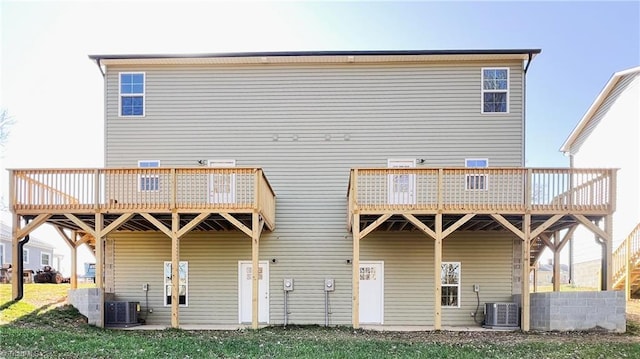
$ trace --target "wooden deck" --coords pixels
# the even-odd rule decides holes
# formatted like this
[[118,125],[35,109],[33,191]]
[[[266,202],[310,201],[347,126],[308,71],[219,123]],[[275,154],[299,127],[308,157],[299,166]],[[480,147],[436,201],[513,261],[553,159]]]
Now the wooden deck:
[[[375,231],[393,231],[412,230],[421,232],[434,242],[434,328],[441,329],[441,287],[439,275],[442,258],[443,240],[456,231],[509,231],[522,240],[520,265],[521,270],[520,285],[522,315],[521,328],[525,331],[529,330],[529,281],[530,269],[545,248],[550,248],[559,264],[559,254],[578,225],[583,225],[601,238],[607,247],[607,254],[611,254],[611,216],[615,209],[616,169],[504,168],[357,168],[351,170],[348,191],[348,213],[347,226],[353,232],[352,321],[354,328],[359,326],[359,269],[360,241]],[[611,287],[611,261],[607,262],[607,290]],[[604,229],[599,225],[604,218]],[[559,275],[559,268],[554,272]]]
[[[23,169],[10,171],[11,185],[10,207],[13,212],[21,216],[47,214],[52,216],[50,220],[65,227],[80,229],[64,215],[71,214],[92,221],[92,215],[96,213],[105,214],[107,220],[117,214],[134,213],[153,213],[170,219],[172,213],[180,213],[187,219],[194,214],[208,213],[218,215],[201,225],[202,230],[217,230],[229,228],[219,214],[235,214],[242,218],[256,211],[264,220],[268,229],[275,228],[275,194],[262,170],[258,168],[219,168],[199,167],[195,168],[120,168],[98,169]],[[129,230],[145,230],[149,229],[139,214],[127,225]]]
[[[190,231],[239,230],[251,238],[251,247],[253,288],[252,299],[253,310],[252,327],[258,328],[258,268],[260,236],[264,229],[273,230],[276,223],[275,212],[275,194],[261,168],[218,168],[208,167],[186,168],[163,168],[60,169],[20,169],[10,170],[10,208],[13,213],[13,225],[12,242],[13,264],[17,267],[19,243],[32,231],[45,222],[52,224],[71,249],[72,262],[77,261],[77,248],[85,243],[93,249],[96,257],[96,286],[107,291],[109,286],[105,285],[104,240],[109,233],[119,230],[136,231],[158,231],[171,238],[172,258],[172,293],[171,320],[173,328],[179,326],[178,272],[180,257],[180,240]],[[16,273],[12,281],[13,298],[19,298],[18,278]],[[76,287],[76,265],[72,264],[72,288]]]

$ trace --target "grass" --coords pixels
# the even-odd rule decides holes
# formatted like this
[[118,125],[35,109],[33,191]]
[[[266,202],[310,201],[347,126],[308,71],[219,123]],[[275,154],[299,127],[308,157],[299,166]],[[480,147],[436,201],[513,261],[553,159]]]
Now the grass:
[[342,327],[327,328],[314,326],[302,327],[271,327],[258,330],[218,331],[186,331],[173,329],[160,331],[129,331],[102,329],[87,325],[85,319],[72,306],[60,305],[69,285],[25,285],[25,299],[19,303],[8,302],[10,286],[0,284],[0,308],[17,316],[0,327],[0,358],[237,358],[479,358],[627,358],[640,357],[639,325],[633,322],[631,334],[620,335],[605,333],[529,333],[507,332],[418,332],[406,333],[386,332],[382,333]]

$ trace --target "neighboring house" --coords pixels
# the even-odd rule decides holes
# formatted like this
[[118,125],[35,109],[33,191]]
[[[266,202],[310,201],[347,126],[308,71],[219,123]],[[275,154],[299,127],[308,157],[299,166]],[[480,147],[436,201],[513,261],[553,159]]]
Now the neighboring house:
[[[559,241],[558,232],[583,224],[609,241],[611,233],[598,229],[593,221],[610,220],[613,170],[591,168],[569,176],[569,169],[524,169],[526,71],[539,50],[480,50],[253,53],[195,55],[135,55],[91,56],[103,73],[105,84],[105,169],[12,170],[12,211],[19,221],[29,215],[35,218],[13,240],[44,222],[76,232],[68,239],[74,243],[94,241],[96,254],[96,285],[117,301],[140,301],[148,324],[224,326],[298,324],[422,326],[428,328],[477,325],[469,314],[477,309],[477,290],[482,303],[511,302],[515,294],[522,308],[522,328],[529,331],[529,268],[538,258],[541,243]],[[582,191],[599,188],[597,196],[584,196]]]
[[[634,237],[636,243],[633,247],[632,257],[637,256],[640,249],[640,237],[637,232],[640,222],[640,66],[615,73],[608,82],[562,146],[561,151],[570,156],[573,167],[583,168],[592,167],[609,167],[618,168],[617,185],[616,210],[612,227],[614,249],[618,248],[627,237]],[[585,231],[577,231],[575,238],[589,238],[589,243],[595,243],[592,234]],[[593,256],[584,255],[577,258],[577,262],[593,260]],[[618,267],[613,271],[620,271],[624,263],[624,254],[621,254]],[[616,284],[624,286],[624,278],[620,277],[621,273],[617,273]]]
[[[536,274],[535,278],[537,286],[547,286],[553,284],[553,270],[554,270],[552,261],[549,261],[549,263],[538,263],[536,270]],[[562,264],[560,267],[560,284],[568,284],[569,266]]]
[[[23,255],[23,265],[25,270],[32,270],[34,274],[37,270],[42,270],[44,266],[50,266],[58,270],[60,262],[57,258],[62,255],[54,253],[55,247],[41,240],[31,236],[29,242],[24,246]],[[12,263],[12,255],[11,228],[4,223],[0,223],[0,267]]]

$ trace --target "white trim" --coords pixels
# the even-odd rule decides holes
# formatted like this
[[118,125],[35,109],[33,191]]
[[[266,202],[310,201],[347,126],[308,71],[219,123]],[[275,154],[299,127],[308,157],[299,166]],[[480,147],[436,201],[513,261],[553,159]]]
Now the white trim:
[[265,54],[257,53],[253,56],[238,56],[212,57],[217,54],[178,55],[170,54],[153,54],[143,58],[135,55],[122,55],[118,58],[101,58],[100,63],[106,66],[119,65],[185,64],[190,65],[215,64],[263,64],[262,59],[266,57],[268,63],[301,63],[305,64],[312,63],[349,63],[349,57],[353,57],[355,63],[405,62],[415,63],[420,62],[465,61],[523,60],[528,60],[530,54],[532,59],[538,55],[536,48],[516,53],[507,54],[497,53],[478,53],[426,54],[409,54],[405,55],[387,54],[375,54],[371,55],[354,53],[350,54],[322,55],[302,55],[294,53],[288,56],[265,56]]
[[[358,266],[369,265],[375,265],[380,264],[381,272],[379,277],[381,282],[380,281],[381,286],[380,301],[380,314],[381,316],[380,325],[384,324],[384,317],[385,319],[384,310],[384,299],[385,295],[384,276],[384,261],[360,261]],[[360,272],[360,268],[358,268],[358,276]]]
[[[236,175],[234,174],[229,175],[228,181],[229,181],[229,193],[222,193],[220,197],[215,197],[215,194],[213,190],[213,186],[215,182],[216,174],[211,174],[208,178],[208,182],[207,186],[209,193],[208,199],[210,203],[236,203]],[[236,167],[236,159],[211,159],[207,161],[209,167],[218,168],[232,168]]]
[[[458,266],[458,281],[457,285],[453,285],[447,284],[442,283],[442,268],[440,274],[441,287],[458,287],[457,294],[457,306],[449,306],[441,305],[442,308],[461,308],[461,299],[462,277],[461,262],[457,261],[443,261],[441,263],[441,269],[444,265],[457,264]],[[441,293],[443,292],[441,289]]]
[[[43,266],[52,266],[53,268],[53,260],[52,262],[53,257],[52,253],[48,252],[41,252],[40,255],[40,265]],[[43,255],[47,255],[49,259],[49,263],[48,264],[44,264],[42,258],[43,260]]]
[[[164,307],[169,307],[172,305],[168,303],[167,297],[171,296],[171,292],[167,294],[167,285],[172,285],[167,283],[167,277],[165,276],[165,272],[167,265],[172,266],[172,261],[164,261],[163,266],[163,303]],[[185,269],[185,304],[179,304],[179,307],[188,307],[189,301],[189,270],[188,261],[179,261],[179,266],[184,263]],[[171,283],[171,279],[169,276],[169,283]]]
[[29,264],[29,260],[30,250],[31,249],[23,247],[23,264]]
[[[266,298],[266,313],[258,312],[258,319],[259,323],[269,324],[270,320],[270,297],[269,293],[270,289],[269,266],[269,261],[264,261],[260,260],[258,263],[258,268],[263,267],[263,280],[267,280],[264,282],[267,293]],[[242,279],[243,281],[242,265],[245,264],[253,265],[253,260],[238,260],[238,290],[237,294],[238,310],[237,312],[238,316],[238,323],[241,324],[243,323],[242,318]],[[266,322],[260,322],[260,314],[265,314],[266,316]],[[259,297],[261,297],[261,293],[258,293]],[[259,299],[259,309],[260,311],[260,301]]]
[[[389,204],[415,204],[417,199],[416,196],[416,174],[402,174],[404,175],[389,174],[387,180],[387,197]],[[387,160],[387,168],[416,168],[416,158],[391,158]],[[397,192],[394,191],[394,184],[396,181],[396,176],[406,176],[409,193]],[[409,167],[401,166],[396,165],[403,163],[409,163]]]
[[0,243],[0,266],[2,266],[5,262],[5,247],[4,243]]
[[[159,175],[138,175],[138,180],[137,191],[140,192],[159,192],[160,190],[160,179]],[[161,164],[159,160],[138,160],[138,168],[159,168]],[[142,178],[157,178],[157,188],[155,189],[147,189],[143,190],[142,187]],[[141,163],[157,163],[157,166],[153,167],[140,167]]]
[[[510,82],[510,68],[506,67],[482,67],[481,70],[481,81],[480,85],[481,93],[481,114],[489,114],[493,115],[504,114],[510,114],[510,93],[511,89]],[[486,90],[484,88],[484,70],[507,70],[507,76],[506,80],[507,84],[507,88],[503,90],[492,89]],[[498,92],[502,93],[502,92],[506,93],[506,112],[484,112],[484,96],[485,92],[490,92],[494,93]]]
[[639,66],[614,73],[610,79],[579,122],[561,147],[560,152],[566,153],[570,152],[575,141],[604,101],[606,99],[622,77],[636,72],[640,73],[640,66]]
[[[488,191],[489,186],[488,182],[489,178],[488,174],[465,174],[465,191]],[[489,162],[488,158],[465,158],[465,168],[489,168]],[[471,177],[480,178],[484,178],[483,182],[484,186],[481,188],[470,188],[469,183],[469,178]],[[483,167],[470,167],[468,164],[469,161],[485,161],[486,165]],[[476,180],[477,184],[482,181]]]
[[[144,118],[146,115],[146,72],[128,71],[130,72],[118,72],[118,117],[125,118]],[[143,89],[142,94],[121,94],[121,74],[143,74]],[[142,115],[122,115],[122,96],[138,96],[142,95]]]

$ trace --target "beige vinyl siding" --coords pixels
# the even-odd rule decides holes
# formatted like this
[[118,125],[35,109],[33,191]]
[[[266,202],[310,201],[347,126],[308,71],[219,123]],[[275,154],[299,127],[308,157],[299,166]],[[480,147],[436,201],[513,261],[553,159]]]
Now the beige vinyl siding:
[[[212,233],[194,233],[181,240],[181,261],[188,261],[189,266],[188,281],[188,307],[180,307],[180,321],[184,324],[238,324],[238,260],[250,259],[251,254],[250,241],[244,236],[237,233],[227,233],[223,235]],[[115,257],[114,267],[115,279],[115,295],[117,300],[140,301],[144,311],[146,307],[145,293],[142,289],[144,283],[149,283],[149,307],[153,309],[153,313],[147,314],[147,324],[170,324],[171,307],[164,306],[163,275],[163,263],[171,260],[170,239],[160,233],[124,233],[109,237],[114,241]]]
[[[491,166],[521,166],[523,161],[522,84],[522,63],[515,61],[510,63],[497,62],[386,64],[223,66],[109,66],[106,77],[106,163],[108,167],[137,166],[138,159],[159,159],[162,166],[196,166],[198,160],[235,159],[237,166],[261,166],[276,194],[276,231],[263,234],[260,244],[260,260],[278,259],[276,264],[270,264],[270,323],[283,323],[283,277],[295,279],[295,288],[289,297],[290,312],[289,321],[293,324],[324,324],[324,278],[336,279],[336,291],[331,294],[331,324],[351,324],[351,266],[345,262],[352,257],[352,236],[346,229],[347,187],[350,169],[354,167],[387,167],[387,158],[425,158],[424,166],[464,166],[464,158],[488,158]],[[481,114],[481,67],[510,67],[510,108],[508,114]],[[118,75],[119,71],[144,71],[146,75],[145,118],[118,118]],[[195,307],[181,310],[181,323],[211,320],[215,322],[229,314],[212,305]],[[212,246],[209,252],[227,261],[250,260],[250,252],[220,252]],[[424,306],[413,294],[404,298],[413,298],[408,307]],[[400,309],[389,320],[403,321]],[[136,276],[132,263],[126,272],[129,277]],[[131,288],[140,297],[141,282]],[[142,248],[151,242],[140,243],[141,257],[148,253]],[[407,249],[398,245],[392,250],[401,253]],[[237,293],[229,292],[230,300],[237,301]],[[186,260],[188,249],[182,249],[181,259]],[[210,233],[212,238],[228,235],[223,233]],[[196,268],[189,263],[190,274]],[[215,260],[206,264],[213,268]],[[419,318],[429,319],[426,313]],[[195,282],[190,281],[190,292]]]
[[[361,242],[361,261],[384,261],[384,325],[433,325],[434,256],[434,241],[425,235],[415,232],[400,233],[396,232],[372,233]],[[481,313],[485,302],[512,302],[512,247],[514,235],[499,233],[457,232],[443,240],[443,262],[461,262],[461,308],[442,308],[442,325],[455,326],[471,326],[475,325],[470,313],[476,310],[477,301],[472,284],[480,284],[480,309]],[[481,314],[478,319],[483,319]]]

